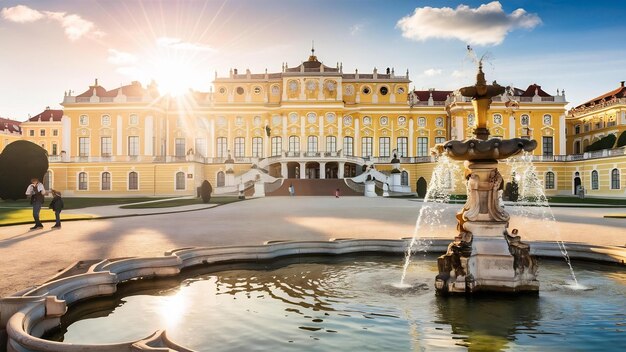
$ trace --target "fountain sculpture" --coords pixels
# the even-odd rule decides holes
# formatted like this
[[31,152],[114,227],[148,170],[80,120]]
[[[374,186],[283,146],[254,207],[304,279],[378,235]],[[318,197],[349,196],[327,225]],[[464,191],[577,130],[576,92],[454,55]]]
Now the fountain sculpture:
[[489,139],[489,131],[487,127],[487,115],[492,97],[502,94],[506,88],[494,82],[490,85],[486,84],[481,60],[479,64],[476,85],[459,89],[462,96],[471,97],[477,123],[474,133],[475,137],[464,141],[449,141],[435,151],[455,160],[464,160],[467,194],[467,201],[464,206],[457,214],[459,234],[448,247],[447,253],[438,258],[438,267],[439,273],[436,278],[435,286],[438,294],[471,293],[488,291],[505,292],[538,292],[539,284],[536,279],[537,265],[534,258],[530,256],[530,246],[521,242],[516,229],[509,235],[508,228],[509,214],[501,207],[500,198],[503,180],[498,170],[498,161],[525,151],[529,152],[535,149],[537,145],[536,141],[518,138],[504,140],[496,138]]

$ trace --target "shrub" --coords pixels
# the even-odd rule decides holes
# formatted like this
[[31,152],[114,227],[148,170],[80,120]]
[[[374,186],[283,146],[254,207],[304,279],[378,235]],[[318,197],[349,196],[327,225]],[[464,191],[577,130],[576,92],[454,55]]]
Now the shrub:
[[200,193],[203,203],[209,203],[211,196],[212,191],[212,187],[208,180],[204,180],[201,185],[201,188]]
[[600,139],[595,139],[595,141],[591,144],[585,148],[585,152],[597,151],[607,149],[611,149],[615,145],[616,137],[614,134],[610,134]]
[[621,147],[626,146],[626,130],[624,131],[623,131],[617,141],[617,145],[616,146],[617,148]]
[[0,198],[5,200],[8,199],[14,200],[26,198],[25,192],[32,178],[35,177],[42,181],[49,166],[47,152],[42,148],[36,144],[25,140],[19,140],[8,144],[0,155]]

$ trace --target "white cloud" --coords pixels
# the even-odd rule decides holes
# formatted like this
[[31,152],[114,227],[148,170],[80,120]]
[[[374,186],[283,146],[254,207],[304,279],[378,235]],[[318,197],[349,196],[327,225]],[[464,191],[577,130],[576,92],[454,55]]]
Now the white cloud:
[[23,5],[18,5],[13,7],[7,8],[3,8],[1,12],[3,18],[13,22],[22,23],[34,22],[44,17],[44,15],[40,12]]
[[468,73],[463,71],[455,70],[454,70],[451,75],[452,77],[457,78],[463,78],[468,76]]
[[358,34],[359,33],[363,30],[364,26],[363,24],[356,24],[352,26],[351,26],[349,30],[351,35],[353,36]]
[[45,11],[41,12],[23,5],[19,5],[9,8],[3,8],[1,12],[3,17],[8,20],[19,23],[26,23],[35,22],[45,18],[59,23],[64,30],[66,36],[72,41],[78,40],[82,37],[87,36],[94,38],[102,37],[104,33],[96,28],[94,23],[84,19],[78,15],[74,14],[67,14],[64,12],[57,12]]
[[66,36],[73,41],[77,40],[84,36],[88,35],[94,37],[101,37],[104,33],[96,29],[96,27],[94,23],[84,19],[78,15],[74,14],[67,14],[64,12],[53,12],[45,11],[46,15],[51,19],[59,22],[64,29]]
[[436,76],[441,74],[442,72],[442,70],[440,69],[439,69],[432,68],[428,69],[423,72],[425,76],[430,77]]
[[109,62],[116,65],[123,65],[136,63],[139,59],[133,54],[116,50],[117,49],[110,49],[108,50],[109,54],[108,61]]
[[401,30],[404,37],[418,41],[424,41],[431,38],[458,39],[470,44],[483,45],[496,45],[501,43],[509,32],[518,28],[531,29],[540,24],[541,20],[537,14],[528,13],[523,9],[518,9],[509,14],[505,13],[499,1],[494,1],[472,9],[466,5],[459,5],[455,9],[448,7],[437,8],[429,7],[417,7],[412,15],[401,18],[396,25]]
[[182,41],[180,38],[165,37],[161,37],[157,39],[157,45],[163,48],[179,50],[185,50],[205,52],[214,52],[215,49],[207,45],[199,43],[194,43]]

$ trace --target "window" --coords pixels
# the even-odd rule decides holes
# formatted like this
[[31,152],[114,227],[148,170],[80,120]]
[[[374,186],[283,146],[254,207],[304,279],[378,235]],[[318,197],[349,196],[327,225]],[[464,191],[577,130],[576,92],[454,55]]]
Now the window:
[[523,114],[522,116],[521,114],[520,122],[522,126],[528,126],[529,124],[529,115],[525,114]]
[[260,137],[254,137],[252,140],[252,156],[260,158],[263,157],[263,139]]
[[185,155],[185,139],[183,138],[176,138],[175,141],[175,156],[178,157],[184,157]]
[[195,141],[195,151],[196,155],[200,155],[202,157],[206,157],[207,155],[207,140],[204,138],[196,138]]
[[40,132],[40,136],[45,137],[46,133],[45,134],[45,129],[41,129]]
[[383,95],[383,96],[388,94],[388,88],[384,86],[379,89],[381,90],[379,90],[381,95]]
[[227,138],[225,137],[218,137],[217,140],[217,157],[219,158],[223,158],[227,157],[228,150],[227,143]]
[[236,88],[236,92],[239,96],[240,95],[244,94],[244,88],[242,87],[238,87]]
[[56,137],[57,135],[58,137],[58,131],[57,129],[53,129],[52,131],[52,135]]
[[106,157],[110,157],[112,154],[112,138],[110,137],[101,137],[101,156]]
[[598,176],[598,172],[595,170],[594,169],[591,173],[591,186],[592,190],[598,190],[599,188]]
[[35,131],[33,130],[29,130],[29,136],[34,137],[35,135]]
[[234,157],[244,157],[245,151],[245,141],[244,137],[236,137],[234,143]]
[[281,154],[282,150],[282,138],[280,137],[272,137],[271,155],[274,156],[278,156]]
[[175,182],[175,189],[178,190],[185,190],[185,176],[184,172],[178,172],[176,173]]
[[217,173],[216,182],[217,183],[217,187],[221,187],[225,186],[225,173],[222,171],[221,171]]
[[102,115],[101,120],[101,124],[104,126],[109,126],[111,122],[111,120],[110,115]]
[[78,190],[87,190],[88,188],[87,172],[80,172],[78,176]]
[[588,124],[584,124],[584,132],[589,132],[590,130],[590,124],[586,123]]
[[52,145],[52,155],[57,155],[58,151],[57,150],[57,145],[58,144],[54,143]]
[[418,137],[417,140],[417,156],[420,157],[428,156],[429,155],[428,146],[428,137]]
[[401,176],[401,185],[403,186],[407,186],[409,185],[409,181],[408,172],[406,171],[402,171]]
[[543,117],[543,124],[546,125],[552,125],[552,116],[548,114],[545,114]]
[[418,127],[425,127],[426,125],[426,118],[424,117],[418,117]]
[[493,117],[493,123],[498,125],[502,124],[502,115],[498,114],[494,114]]
[[368,157],[372,156],[372,150],[373,138],[371,137],[363,137],[362,140],[362,145],[361,156],[365,158]]
[[336,137],[334,136],[327,136],[326,139],[326,152],[332,152],[332,153],[336,152]]
[[620,189],[620,173],[618,169],[616,168],[611,171],[611,189]]
[[111,174],[108,172],[103,172],[101,176],[101,189],[104,190],[111,190]]
[[353,156],[353,138],[351,137],[346,136],[345,138],[344,136],[343,145],[344,155],[349,156]]
[[552,156],[553,154],[553,137],[545,137],[544,135],[543,140],[543,155],[546,156]]
[[299,152],[300,148],[299,137],[297,136],[290,136],[289,139],[289,152]]
[[435,137],[435,144],[444,144],[446,142],[446,138],[444,137]]
[[397,140],[397,147],[398,157],[407,157],[408,155],[408,138],[406,137],[398,137]]
[[388,137],[380,137],[379,140],[379,157],[389,157],[390,155],[390,138]]
[[581,150],[580,152],[580,141],[575,141],[574,144],[574,154],[580,154]]
[[575,134],[580,134],[580,125],[576,125],[575,128]]
[[138,156],[139,154],[139,137],[137,136],[129,136],[128,139],[128,155],[131,156]]
[[133,171],[128,174],[128,189],[131,190],[138,190],[138,173]]
[[89,137],[80,137],[79,140],[79,157],[88,157],[89,155],[90,144]]
[[79,118],[79,125],[84,126],[88,125],[89,119],[87,115],[81,115]]
[[442,117],[437,117],[435,121],[436,121],[436,127],[443,127],[444,125],[444,118]]
[[555,189],[555,176],[553,172],[550,171],[545,174],[545,189]]
[[317,136],[308,136],[308,140],[307,151],[310,153],[316,153],[318,150],[318,140]]

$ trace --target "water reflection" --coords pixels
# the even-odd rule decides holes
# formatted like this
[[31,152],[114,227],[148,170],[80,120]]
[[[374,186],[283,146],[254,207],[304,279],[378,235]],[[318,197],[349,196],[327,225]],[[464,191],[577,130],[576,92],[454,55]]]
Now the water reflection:
[[257,350],[304,351],[400,351],[459,350],[464,351],[539,350],[606,348],[626,343],[626,319],[622,308],[626,287],[622,280],[626,271],[621,267],[581,266],[581,282],[596,289],[592,291],[574,291],[563,287],[568,277],[568,268],[562,263],[541,262],[542,292],[535,296],[460,297],[436,298],[432,285],[433,273],[437,270],[432,256],[415,260],[407,274],[408,289],[396,288],[398,271],[402,269],[402,260],[398,257],[343,257],[338,260],[326,257],[309,259],[298,258],[261,265],[241,264],[184,271],[182,280],[147,280],[121,285],[118,294],[111,299],[99,299],[75,305],[63,319],[63,330],[53,338],[69,342],[92,343],[118,342],[145,337],[155,330],[165,328],[175,341],[199,351],[253,351]]

